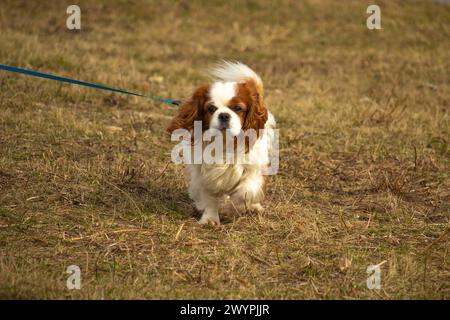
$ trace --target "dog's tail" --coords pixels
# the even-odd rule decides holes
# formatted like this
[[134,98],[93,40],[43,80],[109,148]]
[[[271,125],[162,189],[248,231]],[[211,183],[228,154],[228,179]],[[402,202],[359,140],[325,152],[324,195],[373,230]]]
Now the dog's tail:
[[263,83],[260,77],[250,68],[246,65],[240,62],[232,62],[224,60],[213,68],[210,73],[214,80],[224,81],[229,82],[244,82],[249,80],[253,80],[255,82],[257,89],[262,96],[263,94]]

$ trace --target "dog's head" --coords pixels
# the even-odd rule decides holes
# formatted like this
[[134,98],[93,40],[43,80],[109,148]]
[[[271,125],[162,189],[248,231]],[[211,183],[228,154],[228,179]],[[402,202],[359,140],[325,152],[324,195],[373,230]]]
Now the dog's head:
[[[217,81],[209,85],[204,85],[196,89],[191,98],[180,107],[179,111],[170,124],[168,128],[169,133],[181,128],[191,130],[194,125],[194,121],[201,121],[203,130],[211,129],[226,130],[233,136],[237,136],[242,132],[252,128],[258,135],[260,129],[263,129],[268,117],[268,112],[264,105],[263,98],[263,90],[262,83],[258,76],[245,65],[239,64],[239,70],[237,70],[236,64],[230,64],[220,70],[230,71],[227,78],[236,81]],[[233,66],[236,70],[228,70]],[[247,72],[243,75],[243,70]]]

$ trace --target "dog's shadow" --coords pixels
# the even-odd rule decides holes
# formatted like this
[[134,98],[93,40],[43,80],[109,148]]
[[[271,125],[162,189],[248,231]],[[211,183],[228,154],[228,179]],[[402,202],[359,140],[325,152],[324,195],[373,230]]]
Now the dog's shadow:
[[[195,206],[193,201],[188,195],[186,186],[182,185],[176,185],[162,181],[150,181],[142,179],[119,183],[117,186],[131,197],[131,202],[138,206],[140,211],[145,214],[154,214],[169,215],[173,217],[177,217],[182,220],[192,219],[199,220],[202,214]],[[223,224],[233,223],[235,220],[244,215],[244,213],[234,210],[229,205],[228,207],[222,206],[219,211],[221,222]]]
[[139,179],[140,180],[127,181],[116,184],[116,190],[119,189],[126,195],[125,197],[131,205],[144,214],[153,214],[168,215],[185,219],[193,218],[197,219],[201,216],[197,211],[184,186],[178,186],[160,181],[151,181],[143,179]]

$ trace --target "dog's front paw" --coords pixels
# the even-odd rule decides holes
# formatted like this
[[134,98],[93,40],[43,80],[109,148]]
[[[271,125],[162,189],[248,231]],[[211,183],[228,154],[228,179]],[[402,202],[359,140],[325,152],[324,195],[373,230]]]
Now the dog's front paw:
[[264,208],[260,203],[255,203],[257,204],[252,204],[250,207],[250,211],[252,211],[256,213],[263,213],[265,209]]
[[218,216],[205,215],[205,213],[198,222],[199,224],[204,225],[220,225],[220,220]]

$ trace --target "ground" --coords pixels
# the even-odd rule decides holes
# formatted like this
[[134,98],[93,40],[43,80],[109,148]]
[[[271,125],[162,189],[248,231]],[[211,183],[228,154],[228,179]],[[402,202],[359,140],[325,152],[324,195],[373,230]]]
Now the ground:
[[[228,217],[220,227],[198,226],[197,217],[187,193],[183,167],[171,163],[170,152],[173,145],[164,130],[177,108],[147,100],[0,71],[0,298],[63,299],[118,298],[351,299],[450,299],[449,231],[450,203],[450,103],[450,5],[429,1],[319,1],[101,1],[76,1],[81,9],[81,32],[66,29],[67,5],[64,1],[24,1],[2,0],[0,7],[0,63],[79,79],[171,99],[186,99],[194,88],[208,81],[204,70],[222,58],[240,60],[255,69],[265,81],[267,105],[277,119],[280,132],[280,171],[269,179],[264,213]],[[381,9],[381,30],[366,29],[366,8],[375,2]],[[67,266],[79,265],[82,277],[82,290],[66,289]],[[381,264],[381,289],[370,289],[366,285],[368,265]]]

